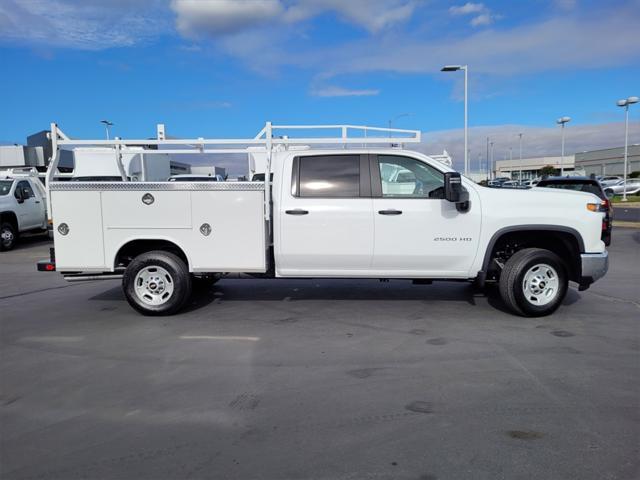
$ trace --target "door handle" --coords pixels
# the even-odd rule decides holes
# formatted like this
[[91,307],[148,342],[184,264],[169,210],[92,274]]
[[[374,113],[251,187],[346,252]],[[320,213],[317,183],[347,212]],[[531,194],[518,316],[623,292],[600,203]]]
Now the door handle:
[[307,215],[309,212],[307,210],[299,209],[296,209],[292,210],[286,210],[285,213],[291,215]]
[[382,215],[401,215],[403,211],[399,210],[393,209],[388,209],[386,210],[379,210],[378,213]]
[[41,202],[37,200],[36,199],[35,203],[38,204]]

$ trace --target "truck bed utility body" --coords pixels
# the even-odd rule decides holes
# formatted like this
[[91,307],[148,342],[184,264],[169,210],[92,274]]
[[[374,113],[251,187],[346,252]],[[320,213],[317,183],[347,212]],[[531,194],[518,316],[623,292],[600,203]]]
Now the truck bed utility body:
[[[559,307],[570,279],[584,289],[606,273],[609,258],[600,237],[602,215],[599,199],[593,195],[575,192],[489,189],[476,184],[436,159],[401,147],[420,141],[420,131],[339,125],[319,126],[274,126],[269,123],[254,139],[165,139],[159,134],[157,140],[71,140],[52,123],[52,140],[55,153],[60,146],[110,146],[123,181],[113,182],[55,182],[56,157],[52,160],[46,179],[54,226],[55,260],[43,263],[41,270],[57,270],[70,279],[123,275],[123,287],[131,306],[146,314],[167,314],[177,312],[188,297],[194,278],[216,280],[229,271],[290,278],[388,278],[474,281],[482,287],[486,281],[498,282],[506,303],[514,312],[525,315],[545,315]],[[235,182],[129,182],[121,158],[132,147],[171,144],[171,153],[213,154],[246,153],[250,162],[247,178],[262,177],[263,181]],[[299,138],[289,134],[302,131],[316,133]],[[334,137],[317,135],[328,130],[340,132]],[[144,152],[149,155],[167,150],[150,149]]]

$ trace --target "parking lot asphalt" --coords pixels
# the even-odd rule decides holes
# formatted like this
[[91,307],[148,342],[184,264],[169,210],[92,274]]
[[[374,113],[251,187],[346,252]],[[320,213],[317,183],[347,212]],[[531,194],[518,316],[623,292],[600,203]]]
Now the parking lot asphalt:
[[550,318],[526,319],[507,314],[495,294],[481,295],[464,283],[413,285],[407,281],[308,281],[224,279],[212,289],[199,292],[185,313],[166,319],[138,316],[127,305],[116,281],[67,284],[58,274],[35,272],[34,261],[47,256],[48,242],[34,237],[0,258],[0,479],[423,479],[640,479],[640,230],[614,229],[610,274],[585,293],[572,288],[563,306]]
[[640,208],[637,206],[628,206],[617,204],[614,207],[614,220],[633,222],[640,222]]

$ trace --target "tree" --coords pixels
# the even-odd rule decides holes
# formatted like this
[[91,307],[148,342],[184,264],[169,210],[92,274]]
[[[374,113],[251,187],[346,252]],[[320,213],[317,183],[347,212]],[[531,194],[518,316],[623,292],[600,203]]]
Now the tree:
[[539,174],[542,176],[546,175],[551,176],[556,175],[557,171],[554,167],[550,165],[546,165],[540,169]]
[[629,174],[629,178],[640,178],[640,171],[634,171]]

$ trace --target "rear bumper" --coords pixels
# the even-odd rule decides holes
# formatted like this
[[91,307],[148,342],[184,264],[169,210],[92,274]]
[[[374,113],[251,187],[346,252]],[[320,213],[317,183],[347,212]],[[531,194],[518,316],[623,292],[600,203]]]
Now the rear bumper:
[[585,253],[581,254],[581,270],[580,289],[583,290],[589,287],[593,283],[604,276],[607,273],[609,265],[608,252],[607,251],[600,253]]

